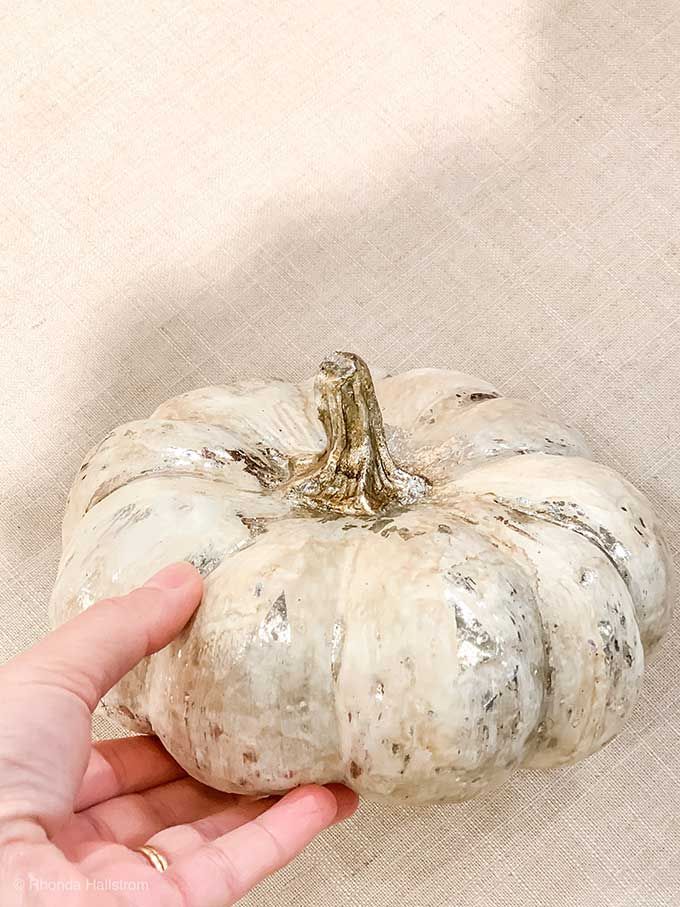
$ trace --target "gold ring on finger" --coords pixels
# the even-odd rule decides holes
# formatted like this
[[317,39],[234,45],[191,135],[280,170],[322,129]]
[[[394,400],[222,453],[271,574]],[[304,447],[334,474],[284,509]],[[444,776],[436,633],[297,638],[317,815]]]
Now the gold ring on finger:
[[161,853],[151,845],[145,844],[136,849],[136,851],[144,856],[149,862],[158,872],[163,873],[168,869],[169,865],[168,859]]

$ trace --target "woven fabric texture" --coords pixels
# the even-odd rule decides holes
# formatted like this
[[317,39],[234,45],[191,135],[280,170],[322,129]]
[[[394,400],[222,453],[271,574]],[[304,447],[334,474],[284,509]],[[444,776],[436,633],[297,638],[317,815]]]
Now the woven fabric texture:
[[[0,12],[0,660],[11,657],[46,630],[46,606],[59,554],[59,523],[70,483],[87,448],[118,423],[147,415],[161,400],[195,386],[266,374],[295,379],[310,375],[327,351],[344,347],[390,370],[436,364],[481,374],[509,394],[534,399],[583,429],[601,460],[621,470],[647,493],[663,518],[674,554],[680,547],[680,10],[677,0],[491,0],[481,3],[302,0],[164,0],[160,3],[11,0]],[[492,796],[461,806],[398,810],[365,803],[353,821],[324,835],[298,861],[244,899],[248,907],[298,904],[302,907],[670,907],[680,902],[680,666],[677,623],[649,670],[642,698],[627,732],[587,763],[547,774],[522,773]],[[117,733],[104,717],[96,717],[97,735]]]

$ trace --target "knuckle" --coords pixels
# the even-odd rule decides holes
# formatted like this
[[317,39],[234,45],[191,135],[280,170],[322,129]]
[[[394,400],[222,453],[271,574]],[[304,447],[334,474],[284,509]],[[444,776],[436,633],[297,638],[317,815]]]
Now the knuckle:
[[191,827],[200,840],[199,844],[206,844],[220,836],[223,832],[223,827],[218,817],[207,816],[194,822]]
[[203,849],[204,858],[213,865],[219,874],[224,890],[230,898],[235,898],[240,896],[243,880],[239,871],[231,855],[226,851],[217,846],[214,842],[208,842]]
[[263,862],[269,866],[271,871],[284,865],[289,862],[292,856],[286,849],[278,838],[268,827],[262,817],[257,817],[253,822],[258,831],[258,847],[265,856]]

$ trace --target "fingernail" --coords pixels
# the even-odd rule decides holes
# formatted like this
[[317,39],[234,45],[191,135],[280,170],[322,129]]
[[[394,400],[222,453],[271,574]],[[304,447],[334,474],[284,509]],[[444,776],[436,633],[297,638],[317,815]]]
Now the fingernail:
[[333,824],[337,824],[344,821],[353,815],[356,811],[359,805],[359,798],[356,793],[344,785],[336,783],[326,784],[326,788],[332,792],[335,797],[338,808]]
[[297,809],[307,810],[312,814],[329,814],[328,819],[331,823],[338,811],[338,802],[332,792],[325,788],[317,785],[305,785],[288,792],[283,799],[287,805],[295,804]]
[[192,565],[186,562],[179,562],[165,567],[150,578],[144,585],[146,587],[164,590],[177,589],[191,582],[194,578],[196,570]]

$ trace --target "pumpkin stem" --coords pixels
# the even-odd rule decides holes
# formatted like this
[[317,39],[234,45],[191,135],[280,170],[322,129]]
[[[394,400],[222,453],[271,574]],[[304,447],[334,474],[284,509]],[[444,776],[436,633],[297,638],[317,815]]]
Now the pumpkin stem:
[[302,477],[292,480],[287,494],[295,503],[314,509],[346,514],[367,515],[377,514],[390,506],[411,504],[424,497],[430,486],[422,476],[410,474],[395,464],[386,445],[382,416],[369,370],[365,362],[357,355],[345,352],[336,352],[322,362],[315,384],[319,416],[328,437],[328,446]]

